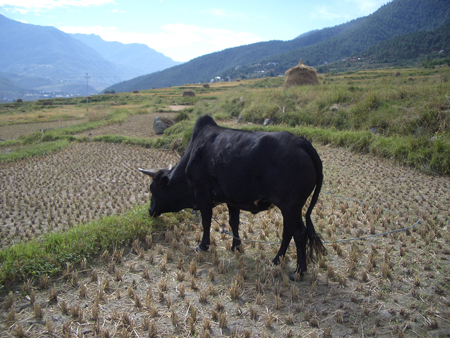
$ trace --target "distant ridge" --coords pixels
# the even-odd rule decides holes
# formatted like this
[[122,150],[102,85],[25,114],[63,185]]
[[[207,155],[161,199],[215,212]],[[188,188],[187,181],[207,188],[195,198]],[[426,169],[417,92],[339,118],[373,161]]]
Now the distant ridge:
[[100,36],[93,34],[71,34],[70,35],[93,49],[107,60],[121,67],[125,67],[129,73],[134,72],[139,74],[134,76],[148,74],[159,71],[181,64],[183,62],[177,62],[144,44],[135,43],[125,44],[119,42],[103,40]]
[[141,44],[124,44],[117,42],[107,42],[96,36],[89,37],[98,48],[93,48],[80,41],[81,37],[76,38],[53,27],[28,24],[12,20],[0,14],[0,74],[2,86],[0,86],[0,101],[11,101],[24,96],[31,100],[40,98],[39,92],[46,97],[73,95],[86,95],[86,73],[89,77],[88,93],[95,93],[115,83],[179,64],[167,57]]

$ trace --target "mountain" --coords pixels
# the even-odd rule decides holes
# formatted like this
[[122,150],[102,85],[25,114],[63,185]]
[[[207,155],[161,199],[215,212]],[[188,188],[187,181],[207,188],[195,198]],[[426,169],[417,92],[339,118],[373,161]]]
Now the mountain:
[[21,87],[21,86],[6,78],[0,75],[0,101],[4,99],[6,97],[14,97],[18,98],[23,96],[23,95],[29,91],[27,88]]
[[429,31],[433,30],[446,23],[450,22],[450,1],[446,0],[395,0],[386,4],[374,13],[362,19],[357,26],[329,39],[313,45],[295,50],[266,59],[263,61],[274,61],[278,63],[275,72],[283,72],[297,63],[302,58],[305,64],[316,66],[342,59],[359,53],[381,42],[410,33],[424,30]]
[[125,75],[117,66],[101,57],[97,52],[65,33],[53,27],[49,27],[26,24],[12,20],[0,15],[0,62],[0,71],[30,77],[39,77],[49,79],[51,83],[44,89],[57,91],[60,84],[75,83],[86,83],[85,74],[89,72],[91,85],[99,90],[110,84],[124,79]]
[[135,77],[139,75],[148,74],[168,68],[169,68],[182,63],[175,61],[161,53],[160,53],[144,44],[133,43],[129,44],[125,44],[113,41],[111,42],[103,40],[100,36],[93,34],[72,34],[70,35],[93,49],[107,60],[121,67],[121,69],[126,69],[128,74],[136,73],[133,77]]
[[370,15],[339,26],[309,32],[301,35],[290,41],[274,41],[264,42],[233,48],[199,57],[179,66],[116,84],[106,89],[118,91],[131,91],[135,89],[147,89],[153,87],[162,87],[207,81],[216,76],[236,78],[255,76],[255,71],[271,72],[275,75],[282,74],[291,67],[297,64],[302,57],[305,64],[316,66],[342,59],[359,53],[380,42],[399,36],[414,32],[425,30],[432,30],[450,21],[450,0],[394,0]]
[[360,69],[372,69],[390,67],[431,67],[446,64],[450,66],[450,22],[430,31],[426,30],[398,36],[388,40],[380,42],[373,46],[349,58],[347,58],[323,65],[317,67],[318,73],[350,71],[356,71]]

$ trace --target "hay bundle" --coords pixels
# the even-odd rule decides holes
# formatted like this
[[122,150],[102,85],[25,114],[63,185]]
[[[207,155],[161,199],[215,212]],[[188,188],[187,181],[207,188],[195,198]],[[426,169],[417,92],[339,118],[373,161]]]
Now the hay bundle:
[[210,85],[208,84],[203,84],[203,88],[210,88]]
[[195,93],[191,90],[184,90],[183,95],[182,93],[182,97],[195,97]]
[[317,77],[316,71],[314,68],[307,66],[303,64],[302,59],[297,66],[291,68],[285,72],[286,78],[284,86],[284,90],[292,86],[309,85],[318,85],[319,81]]

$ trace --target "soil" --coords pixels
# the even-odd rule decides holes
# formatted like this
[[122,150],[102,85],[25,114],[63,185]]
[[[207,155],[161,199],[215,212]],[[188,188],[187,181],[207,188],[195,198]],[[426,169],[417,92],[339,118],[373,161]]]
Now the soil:
[[[221,232],[221,225],[227,226],[227,212],[224,206],[215,207],[211,251],[199,253],[195,249],[201,236],[200,218],[189,211],[183,211],[186,220],[144,239],[138,239],[128,247],[105,253],[94,260],[69,266],[63,276],[48,281],[44,278],[31,279],[0,300],[0,337],[22,336],[39,337],[215,337],[220,336],[249,337],[441,337],[450,335],[450,268],[449,229],[450,181],[448,177],[430,176],[369,155],[359,155],[346,150],[315,144],[324,164],[325,180],[321,196],[313,212],[313,222],[326,243],[328,254],[314,263],[310,262],[308,273],[299,281],[290,281],[288,275],[295,267],[295,245],[291,244],[284,263],[275,267],[270,262],[277,252],[282,231],[282,218],[277,208],[257,215],[241,212],[241,238],[253,241],[244,243],[244,252],[230,252],[231,238]],[[129,161],[118,169],[128,174]],[[395,231],[400,231],[364,239],[360,238]],[[136,152],[147,151],[137,147]],[[356,240],[337,242],[344,239]],[[148,186],[141,188],[147,192]]]

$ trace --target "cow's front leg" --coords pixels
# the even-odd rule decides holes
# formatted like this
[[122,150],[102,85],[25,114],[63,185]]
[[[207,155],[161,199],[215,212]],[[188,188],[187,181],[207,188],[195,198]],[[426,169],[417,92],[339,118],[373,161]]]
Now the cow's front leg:
[[285,255],[291,240],[293,236],[293,231],[294,225],[293,218],[287,213],[283,213],[283,211],[282,210],[283,218],[283,228],[282,239],[279,251],[278,252],[274,259],[272,260],[273,264],[277,265],[280,264],[280,257],[284,257]]
[[198,247],[201,251],[206,251],[209,249],[210,243],[210,231],[212,215],[212,208],[203,208],[199,211],[201,211],[202,220],[203,232],[203,236],[201,241]]
[[286,253],[287,249],[292,238],[292,234],[290,229],[286,229],[286,226],[284,226],[282,237],[282,240],[279,251],[272,261],[275,265],[281,264],[280,263],[280,257],[284,257]]
[[239,220],[240,213],[240,209],[232,206],[228,205],[229,213],[229,223],[231,227],[233,235],[233,237],[231,251],[235,251],[236,249],[240,250],[239,249],[241,242],[239,235],[239,228],[240,218]]

